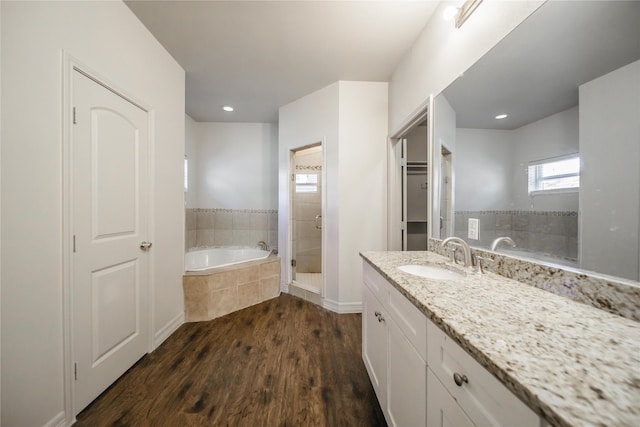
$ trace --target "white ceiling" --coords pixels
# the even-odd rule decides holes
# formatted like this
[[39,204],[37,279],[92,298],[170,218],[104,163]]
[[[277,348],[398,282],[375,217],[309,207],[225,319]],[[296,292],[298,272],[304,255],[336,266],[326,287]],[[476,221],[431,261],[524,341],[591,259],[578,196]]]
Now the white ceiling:
[[[399,60],[409,49],[438,5],[438,1],[229,1],[125,1],[127,5],[186,71],[186,111],[196,121],[221,122],[277,122],[279,107],[339,80],[388,81]],[[226,104],[236,107],[234,113],[225,113],[220,108]]]

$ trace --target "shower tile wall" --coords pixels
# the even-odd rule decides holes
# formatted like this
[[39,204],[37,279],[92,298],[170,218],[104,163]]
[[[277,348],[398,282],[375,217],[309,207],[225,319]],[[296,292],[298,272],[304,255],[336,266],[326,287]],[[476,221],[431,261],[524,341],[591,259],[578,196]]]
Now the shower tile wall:
[[317,228],[316,216],[321,215],[322,209],[322,151],[317,147],[296,152],[293,161],[296,174],[314,174],[318,175],[316,190],[309,192],[301,192],[293,191],[293,204],[294,208],[292,224],[296,264],[296,273],[321,273],[321,260],[322,234],[321,229]]
[[574,211],[457,211],[455,215],[455,235],[462,238],[467,238],[468,218],[478,218],[480,223],[480,242],[475,246],[489,247],[494,239],[501,236],[508,236],[512,238],[520,249],[542,253],[571,260],[577,260],[578,240],[578,214]]
[[321,210],[321,183],[318,184],[318,192],[314,193],[294,193],[295,202],[294,223],[294,237],[296,241],[296,272],[301,273],[321,273],[321,230],[316,227],[316,215],[320,214]]
[[271,250],[277,247],[277,227],[278,217],[277,210],[219,209],[190,208],[186,210],[186,220],[185,249],[190,249],[196,247],[227,246],[246,246],[255,247],[260,240],[266,242]]

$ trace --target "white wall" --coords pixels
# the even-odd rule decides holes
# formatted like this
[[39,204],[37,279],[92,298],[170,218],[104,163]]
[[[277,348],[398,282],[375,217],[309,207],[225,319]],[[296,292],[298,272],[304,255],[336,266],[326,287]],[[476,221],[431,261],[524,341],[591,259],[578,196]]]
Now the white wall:
[[325,197],[323,237],[324,241],[323,278],[327,285],[325,297],[337,301],[339,297],[337,284],[339,283],[339,246],[338,230],[339,216],[338,183],[339,93],[339,84],[338,82],[310,94],[279,109],[279,169],[278,180],[279,184],[278,201],[278,245],[282,259],[281,288],[285,289],[291,281],[289,262],[291,255],[289,230],[290,214],[289,206],[290,176],[289,162],[292,149],[322,142],[325,159],[324,171],[326,178],[324,182]]
[[197,124],[190,116],[185,115],[185,154],[188,160],[188,189],[186,197],[185,206],[188,208],[197,208],[198,179],[197,167],[198,165],[198,147]]
[[289,209],[290,170],[289,165],[291,149],[322,142],[325,156],[325,206],[323,216],[324,258],[323,273],[326,286],[324,298],[325,306],[340,312],[361,311],[361,263],[358,251],[386,249],[386,199],[387,83],[381,83],[340,81],[280,108],[279,119],[279,246],[283,255],[282,274],[283,288],[290,282]]
[[531,199],[528,194],[528,166],[530,162],[576,153],[580,151],[579,136],[579,118],[577,106],[521,127],[513,131],[514,148],[512,161],[513,167],[513,174],[511,180],[512,191],[511,198],[514,210],[555,211],[578,211],[578,192],[554,194],[537,195]]
[[531,199],[528,194],[528,166],[531,162],[579,152],[578,123],[578,107],[574,107],[513,130],[469,129],[457,128],[457,151],[454,157],[454,168],[457,169],[455,190],[456,211],[500,210],[547,211],[578,211],[578,192],[544,195],[538,195]]
[[457,172],[455,186],[455,211],[512,210],[511,195],[511,182],[513,159],[513,132],[508,130],[494,130],[458,128],[456,133],[457,141],[457,149],[454,155],[454,168]]
[[[140,100],[152,109],[153,180],[154,186],[151,223],[154,247],[150,254],[152,293],[153,333],[156,344],[180,324],[183,314],[183,300],[181,287],[183,244],[183,218],[184,212],[182,180],[185,130],[184,123],[184,72],[122,2],[2,2],[2,136],[2,368],[2,424],[8,426],[37,426],[63,423],[65,416],[63,354],[63,252],[63,236],[69,232],[63,229],[62,183],[66,165],[62,164],[62,98],[63,50],[99,73],[116,86]],[[37,253],[38,262],[34,265],[33,254]]]
[[264,123],[218,123],[196,122],[198,146],[197,163],[197,208],[254,209],[276,209],[278,204],[277,193],[277,170],[278,130],[276,124]]
[[427,153],[427,142],[428,138],[427,131],[428,130],[427,126],[421,124],[416,127],[406,135],[407,144],[407,151],[406,155],[407,161],[417,161],[426,162],[428,158]]
[[362,264],[359,251],[386,250],[386,223],[387,143],[388,83],[381,83],[340,81],[339,86],[339,235],[340,270],[338,302],[342,305],[362,306]]
[[580,147],[582,166],[580,194],[580,234],[581,268],[635,280],[639,279],[639,240],[640,194],[640,128],[638,121],[640,115],[640,61],[636,61],[579,87],[580,121]]
[[430,94],[437,95],[541,5],[544,1],[525,0],[521,1],[484,1],[460,29],[455,29],[453,21],[445,21],[442,17],[443,12],[448,5],[453,4],[458,7],[460,2],[443,1],[436,10],[409,52],[404,56],[392,75],[389,86],[389,127],[395,135],[406,123],[407,119],[419,110],[423,110]]

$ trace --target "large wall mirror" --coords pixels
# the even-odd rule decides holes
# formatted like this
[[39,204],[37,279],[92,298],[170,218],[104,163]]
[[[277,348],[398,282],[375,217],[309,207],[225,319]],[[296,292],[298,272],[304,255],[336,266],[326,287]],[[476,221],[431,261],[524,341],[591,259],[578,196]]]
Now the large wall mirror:
[[434,100],[433,155],[433,237],[444,238],[453,235],[464,238],[470,245],[505,253],[638,281],[640,263],[640,1],[548,1],[438,96]]

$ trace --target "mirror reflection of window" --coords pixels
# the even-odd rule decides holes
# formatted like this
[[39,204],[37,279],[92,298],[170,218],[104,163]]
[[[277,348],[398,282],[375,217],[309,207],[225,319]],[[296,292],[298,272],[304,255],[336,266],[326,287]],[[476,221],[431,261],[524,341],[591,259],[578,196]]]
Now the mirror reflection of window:
[[528,169],[528,191],[530,195],[542,192],[561,191],[578,191],[580,184],[580,159],[577,154],[569,157],[564,157],[534,162],[530,162]]
[[[453,155],[453,227],[449,234],[434,228],[432,235],[468,237],[468,219],[479,219],[480,239],[469,242],[476,247],[488,248],[496,237],[510,237],[517,245],[516,249],[501,247],[500,251],[518,251],[515,255],[634,280],[640,279],[640,190],[640,151],[638,147],[640,107],[638,92],[640,80],[640,2],[581,1],[577,2],[547,2],[434,99],[434,122],[433,157],[441,155],[441,142],[446,142]],[[442,216],[439,196],[434,198],[433,212]],[[433,188],[440,188],[444,183],[437,181]],[[604,22],[615,22],[616,26],[605,26]]]

